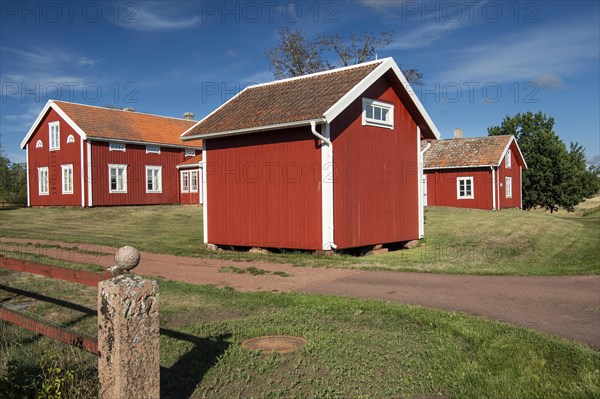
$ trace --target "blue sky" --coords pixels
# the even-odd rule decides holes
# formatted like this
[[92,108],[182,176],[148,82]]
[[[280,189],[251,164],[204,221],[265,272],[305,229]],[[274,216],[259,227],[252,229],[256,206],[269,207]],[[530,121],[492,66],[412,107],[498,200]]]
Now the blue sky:
[[26,156],[18,146],[47,100],[52,98],[95,105],[115,104],[154,114],[178,117],[190,110],[200,119],[247,85],[274,79],[263,52],[277,44],[277,28],[285,26],[300,30],[310,37],[317,34],[374,32],[386,27],[396,32],[394,43],[378,51],[378,57],[392,57],[403,67],[420,69],[424,74],[425,85],[415,90],[445,139],[450,138],[455,127],[463,128],[465,137],[487,135],[487,127],[500,124],[505,116],[520,112],[541,110],[556,119],[555,130],[566,143],[577,141],[585,147],[588,158],[598,162],[600,150],[600,7],[596,1],[446,1],[274,1],[248,2],[184,1],[124,1],[114,2],[88,1],[42,2],[3,1],[1,5],[0,52],[0,139],[2,150],[12,161],[23,162]]

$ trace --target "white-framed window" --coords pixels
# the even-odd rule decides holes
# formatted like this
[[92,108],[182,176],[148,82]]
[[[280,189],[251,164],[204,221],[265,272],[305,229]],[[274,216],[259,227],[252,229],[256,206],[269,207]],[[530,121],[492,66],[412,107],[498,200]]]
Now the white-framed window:
[[65,194],[73,194],[73,165],[71,164],[67,164],[65,165],[61,165],[62,171],[62,193]]
[[505,180],[505,194],[506,198],[512,198],[512,177],[506,177]]
[[192,157],[196,155],[196,153],[194,149],[185,149],[185,156],[188,157]]
[[70,143],[74,143],[75,141],[75,139],[73,135],[71,133],[67,138],[66,142],[69,144]]
[[162,193],[162,166],[146,166],[146,193]]
[[190,192],[198,192],[198,170],[193,170],[191,171],[190,172]]
[[364,98],[362,100],[363,109],[362,116],[362,124],[388,128],[393,129],[394,125],[394,105],[390,103],[387,103],[376,100]]
[[127,193],[127,165],[123,164],[108,164],[109,174],[109,193]]
[[188,171],[182,171],[180,172],[181,184],[181,192],[184,193],[188,193],[189,191],[189,175]]
[[54,122],[50,122],[49,125],[49,149],[50,151],[59,150],[60,148],[60,123],[61,122],[58,121]]
[[120,151],[124,152],[126,151],[126,147],[125,143],[110,142],[109,145],[109,151]]
[[49,184],[48,167],[39,167],[38,170],[38,189],[39,195],[48,195],[49,193]]
[[508,169],[512,168],[511,167],[511,152],[510,148],[507,152],[505,159],[505,167]]
[[473,177],[457,177],[457,199],[473,199],[474,197]]
[[146,153],[159,154],[160,154],[160,146],[151,145],[147,145],[146,148]]
[[36,145],[35,147],[38,148],[43,148],[43,142],[41,140],[37,140]]

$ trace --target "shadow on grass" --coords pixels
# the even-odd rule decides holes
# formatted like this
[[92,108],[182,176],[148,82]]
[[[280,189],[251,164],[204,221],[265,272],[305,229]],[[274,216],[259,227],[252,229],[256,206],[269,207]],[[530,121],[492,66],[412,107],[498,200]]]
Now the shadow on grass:
[[[159,334],[178,340],[186,341],[191,343],[195,346],[180,358],[174,365],[169,368],[161,367],[160,385],[161,389],[161,399],[186,399],[190,397],[204,376],[216,363],[219,357],[223,354],[230,344],[227,340],[232,334],[221,334],[217,336],[202,338],[189,334],[177,331],[161,328]],[[14,294],[18,296],[23,296],[74,310],[84,314],[66,323],[60,323],[65,327],[69,327],[88,317],[97,315],[96,310],[77,304],[48,296],[11,287],[0,284],[0,289]],[[22,374],[29,374],[32,370],[15,370],[17,380],[26,381]],[[41,335],[25,338],[20,344],[25,345],[34,343]]]

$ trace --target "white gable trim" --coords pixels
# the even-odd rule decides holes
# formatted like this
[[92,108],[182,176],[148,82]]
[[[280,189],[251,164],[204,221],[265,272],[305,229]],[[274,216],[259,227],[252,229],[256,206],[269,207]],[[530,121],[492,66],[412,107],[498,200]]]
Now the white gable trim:
[[407,90],[409,97],[417,108],[419,112],[424,118],[426,123],[434,134],[438,140],[442,136],[423,106],[408,82],[395,62],[392,58],[386,58],[381,64],[370,73],[324,113],[324,116],[328,123],[329,123],[342,112],[357,98],[389,70],[392,69],[402,84]]
[[523,164],[526,170],[528,168],[526,162],[526,161],[517,142],[516,141],[514,136],[511,136],[508,143],[502,153],[497,163],[499,167],[501,163],[505,157],[513,141],[514,141],[518,151],[519,155],[521,158],[523,162]]
[[43,119],[50,108],[57,112],[62,119],[74,130],[79,134],[82,140],[86,140],[87,136],[85,132],[52,100],[48,100],[48,101],[38,116],[36,120],[21,143],[21,149],[24,149]]

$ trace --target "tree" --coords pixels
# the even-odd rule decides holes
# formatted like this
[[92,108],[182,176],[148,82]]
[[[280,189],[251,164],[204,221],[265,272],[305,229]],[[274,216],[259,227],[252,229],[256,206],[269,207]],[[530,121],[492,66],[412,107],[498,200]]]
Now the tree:
[[21,163],[11,163],[9,159],[1,155],[0,156],[0,201],[11,202],[26,202],[26,165]]
[[598,190],[597,178],[586,167],[584,148],[577,143],[571,143],[569,151],[557,134],[553,131],[554,125],[554,119],[540,112],[534,114],[530,112],[505,117],[501,125],[488,128],[488,135],[514,135],[522,151],[529,168],[523,172],[523,209],[541,207],[552,212],[562,208],[568,211],[573,211],[575,206],[584,199],[595,195]]
[[[377,49],[385,47],[393,42],[394,31],[384,29],[377,34],[373,33],[352,34],[348,41],[341,34],[319,35],[313,40],[309,40],[301,31],[285,28],[279,29],[279,43],[275,48],[268,50],[265,54],[276,79],[300,76],[338,67],[357,64],[374,59]],[[411,84],[422,85],[423,73],[416,69],[402,69],[405,76]]]

